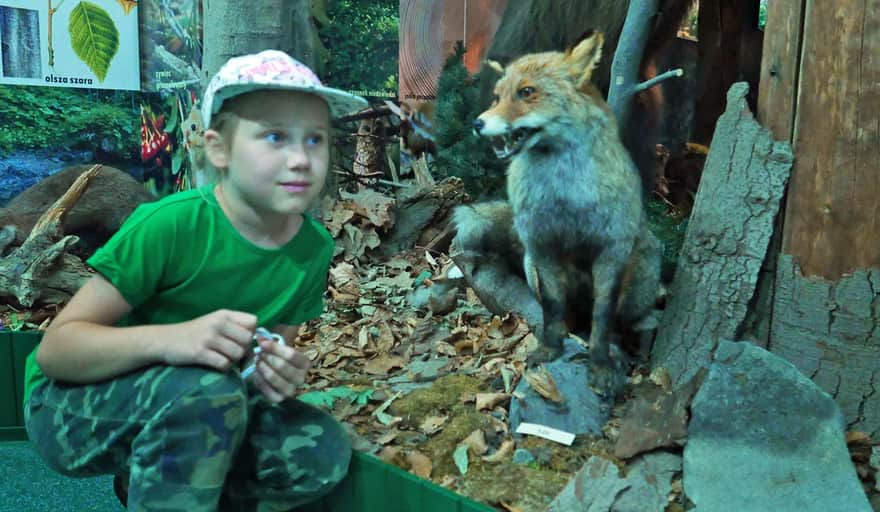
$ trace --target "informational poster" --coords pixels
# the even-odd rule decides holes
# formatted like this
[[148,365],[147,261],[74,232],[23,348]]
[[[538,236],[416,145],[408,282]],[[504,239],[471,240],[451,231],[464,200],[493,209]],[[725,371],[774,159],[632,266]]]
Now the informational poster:
[[202,0],[139,0],[139,6],[142,30],[140,36],[142,89],[146,92],[153,92],[178,89],[200,90],[200,74],[202,55]]
[[401,38],[399,52],[400,78],[399,99],[408,102],[433,101],[436,97],[438,78],[446,60],[454,51],[456,43],[461,40],[466,50],[464,57],[466,68],[472,73],[478,70],[500,23],[509,0],[400,0]]
[[137,0],[0,0],[0,83],[12,84],[107,89],[140,90]]

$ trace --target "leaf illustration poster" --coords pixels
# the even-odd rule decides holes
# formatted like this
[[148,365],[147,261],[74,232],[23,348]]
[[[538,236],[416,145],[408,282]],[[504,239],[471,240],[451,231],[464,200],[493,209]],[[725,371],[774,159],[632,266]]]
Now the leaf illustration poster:
[[105,89],[139,90],[140,86],[137,0],[0,0],[0,83]]

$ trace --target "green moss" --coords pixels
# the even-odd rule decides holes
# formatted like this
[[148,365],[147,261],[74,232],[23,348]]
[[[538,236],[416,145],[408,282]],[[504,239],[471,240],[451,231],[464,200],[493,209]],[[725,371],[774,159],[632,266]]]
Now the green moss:
[[565,485],[571,476],[548,469],[536,468],[526,465],[509,463],[493,464],[477,461],[469,471],[467,476],[457,490],[473,499],[488,503],[505,503],[519,510],[544,510]]
[[[456,405],[451,412],[449,421],[442,430],[432,437],[422,446],[422,450],[430,457],[434,464],[432,474],[436,478],[451,474],[458,475],[459,471],[453,459],[453,454],[461,442],[475,431],[481,429],[486,431],[492,428],[492,421],[487,415],[476,411],[473,403]],[[481,461],[477,458],[471,458],[468,474],[472,474]]]
[[417,426],[427,417],[431,415],[440,415],[447,414],[455,405],[460,404],[462,395],[473,394],[482,391],[485,387],[481,380],[471,376],[449,375],[436,380],[429,388],[416,390],[397,400],[390,407],[390,412],[396,416],[402,417],[406,422]]

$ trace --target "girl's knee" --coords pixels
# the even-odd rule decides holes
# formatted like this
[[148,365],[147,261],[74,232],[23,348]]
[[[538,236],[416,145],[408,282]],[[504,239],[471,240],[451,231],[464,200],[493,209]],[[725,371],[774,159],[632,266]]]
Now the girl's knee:
[[146,400],[157,399],[164,403],[164,416],[180,416],[183,421],[206,422],[218,431],[231,430],[243,435],[248,419],[248,397],[246,387],[238,373],[234,372],[223,373],[199,367],[172,367],[160,373],[158,383],[151,387],[157,396],[146,396]]

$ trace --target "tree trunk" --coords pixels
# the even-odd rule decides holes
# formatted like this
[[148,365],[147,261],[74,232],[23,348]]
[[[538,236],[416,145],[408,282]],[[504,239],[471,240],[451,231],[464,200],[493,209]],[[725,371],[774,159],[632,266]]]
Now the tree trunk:
[[204,0],[204,50],[202,68],[202,80],[204,85],[228,59],[234,56],[270,49],[290,50],[292,36],[289,23],[290,19],[285,13],[290,13],[296,0],[257,0],[246,2],[234,0]]

